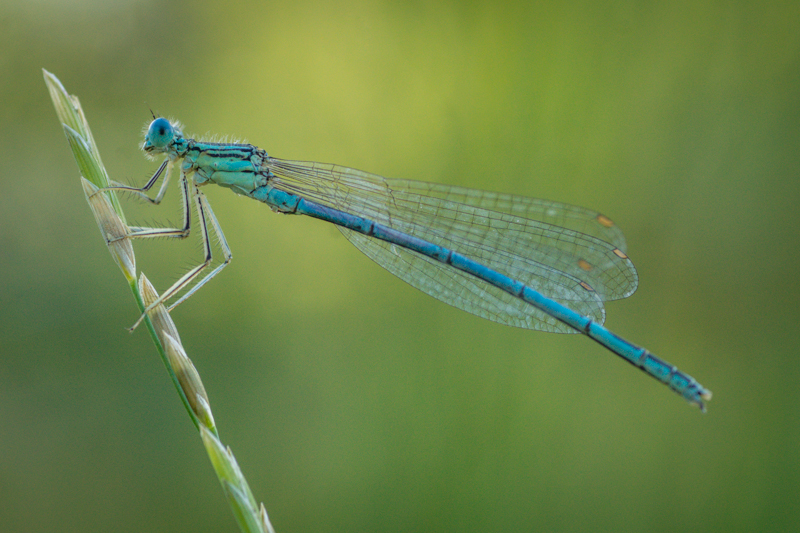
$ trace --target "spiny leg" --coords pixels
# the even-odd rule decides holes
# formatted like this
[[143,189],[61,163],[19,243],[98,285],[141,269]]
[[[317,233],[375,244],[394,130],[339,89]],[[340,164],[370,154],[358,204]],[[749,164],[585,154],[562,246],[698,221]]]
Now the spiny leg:
[[190,285],[193,281],[213,261],[212,247],[209,235],[208,224],[210,222],[214,232],[219,240],[220,247],[224,258],[223,262],[194,285],[178,300],[168,308],[169,312],[187,299],[206,283],[220,272],[231,261],[232,253],[215,215],[204,195],[195,184],[191,182],[192,197],[194,198],[199,220],[199,228],[204,254],[204,261],[186,273],[169,288],[154,302],[148,306],[134,325],[129,329],[133,331],[141,322],[149,311],[173,297],[180,291]]
[[[171,311],[186,300],[221,271],[226,266],[229,264],[232,258],[232,253],[216,217],[208,201],[202,193],[198,189],[199,206],[202,206],[205,217],[201,215],[201,219],[210,221],[215,234],[218,238],[220,247],[224,257],[224,261],[197,283],[178,300],[168,307],[168,311]],[[203,246],[209,245],[208,240],[208,233],[206,230],[206,244]]]
[[[182,172],[179,179],[179,186],[181,191],[183,214],[183,228],[171,228],[169,227],[161,228],[129,226],[129,233],[124,238],[148,238],[163,237],[186,238],[190,234],[191,220],[191,213],[189,189],[189,178],[186,173]],[[141,190],[147,190],[146,188],[138,189],[126,187],[115,187],[104,188],[97,192],[110,189],[115,189],[130,190],[141,194],[145,197],[148,197]],[[168,174],[164,180],[163,184],[155,200],[150,200],[154,203],[160,202],[164,189],[168,182]],[[151,187],[167,163],[166,161],[161,166],[157,172],[145,187]]]
[[[102,189],[98,192],[109,190],[120,190],[134,193],[138,196],[156,205],[159,205],[164,196],[169,183],[172,166],[171,160],[166,159],[159,167],[155,173],[143,187],[139,188],[128,186],[112,180],[112,185]],[[164,178],[157,194],[155,198],[151,198],[146,194],[156,183],[163,173]]]

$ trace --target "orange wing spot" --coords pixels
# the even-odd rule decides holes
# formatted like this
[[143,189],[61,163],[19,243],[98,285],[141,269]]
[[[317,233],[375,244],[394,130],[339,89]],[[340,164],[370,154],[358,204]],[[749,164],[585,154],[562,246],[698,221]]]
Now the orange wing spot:
[[613,251],[614,254],[623,259],[628,259],[628,256],[618,248],[615,248]]
[[584,282],[580,282],[580,285],[586,290],[591,292],[595,292],[594,291],[591,286]]
[[596,218],[597,221],[603,226],[609,228],[613,226],[614,226],[614,222],[610,219],[602,214],[598,214]]
[[591,264],[586,261],[582,259],[581,258],[578,262],[578,266],[585,271],[590,271],[594,268]]

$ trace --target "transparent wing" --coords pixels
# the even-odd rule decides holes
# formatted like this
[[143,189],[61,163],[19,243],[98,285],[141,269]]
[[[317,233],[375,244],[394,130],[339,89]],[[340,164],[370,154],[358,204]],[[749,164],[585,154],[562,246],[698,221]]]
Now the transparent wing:
[[[405,233],[453,250],[523,283],[547,296],[600,323],[605,320],[603,301],[627,297],[635,291],[638,281],[636,270],[626,254],[624,237],[610,219],[594,211],[549,201],[409,180],[395,180],[336,165],[269,158],[265,165],[274,175],[272,186],[311,201],[369,219]],[[411,285],[444,302],[487,319],[513,326],[555,332],[574,332],[558,321],[509,294],[458,270],[416,253],[340,227],[346,238],[373,260]]]

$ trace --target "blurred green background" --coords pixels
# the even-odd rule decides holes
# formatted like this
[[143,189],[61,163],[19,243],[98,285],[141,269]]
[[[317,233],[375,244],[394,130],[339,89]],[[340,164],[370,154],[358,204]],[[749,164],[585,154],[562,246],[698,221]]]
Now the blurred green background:
[[[534,196],[597,208],[624,228],[641,284],[632,299],[608,304],[608,327],[689,372],[715,393],[706,415],[584,337],[538,333],[499,326],[446,306],[408,287],[355,250],[332,226],[299,217],[283,217],[224,190],[206,190],[234,252],[233,264],[173,314],[190,356],[203,377],[224,442],[232,447],[258,499],[265,502],[277,531],[790,531],[800,522],[800,361],[800,275],[800,4],[796,2],[458,2],[300,1],[283,3],[29,0],[0,6],[0,180],[0,522],[3,531],[236,531],[236,527],[200,443],[145,331],[125,332],[138,316],[134,302],[87,209],[74,163],[41,77],[45,67],[81,99],[111,178],[141,184],[156,168],[137,148],[151,109],[183,121],[189,134],[219,133],[244,138],[279,157],[339,163],[391,177],[420,179]],[[138,264],[162,290],[199,257],[198,243],[136,242]],[[175,188],[160,208],[125,201],[129,221],[147,224],[179,220]]]

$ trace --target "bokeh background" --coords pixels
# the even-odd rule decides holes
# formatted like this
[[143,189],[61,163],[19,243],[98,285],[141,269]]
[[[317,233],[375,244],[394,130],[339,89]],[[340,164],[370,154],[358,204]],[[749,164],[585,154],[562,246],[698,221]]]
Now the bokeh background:
[[[791,531],[800,522],[800,334],[800,223],[800,5],[796,2],[485,2],[297,1],[281,3],[25,0],[0,5],[0,87],[0,528],[7,532],[237,530],[201,444],[145,331],[124,331],[138,316],[132,297],[105,247],[82,195],[76,168],[41,77],[44,67],[81,99],[111,177],[140,184],[157,168],[136,148],[152,110],[184,121],[187,132],[228,134],[259,145],[278,157],[333,162],[393,177],[427,180],[547,198],[599,209],[624,229],[642,282],[632,299],[608,304],[608,327],[686,370],[715,393],[706,415],[584,337],[517,330],[481,320],[428,298],[382,270],[323,222],[281,216],[223,189],[206,191],[234,252],[234,261],[221,275],[173,313],[189,354],[203,377],[224,442],[232,447],[258,499],[263,500],[279,533],[310,531]],[[138,265],[162,289],[200,257],[195,239],[188,243],[136,242]],[[145,224],[179,220],[175,189],[159,209],[130,200],[124,204],[130,220]]]

